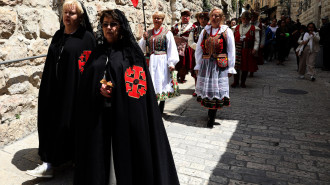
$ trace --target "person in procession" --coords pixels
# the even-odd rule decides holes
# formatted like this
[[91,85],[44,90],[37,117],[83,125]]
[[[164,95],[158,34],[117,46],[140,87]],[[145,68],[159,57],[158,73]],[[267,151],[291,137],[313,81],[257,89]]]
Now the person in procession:
[[194,54],[193,52],[194,52],[192,48],[188,46],[188,38],[191,31],[195,28],[196,28],[196,25],[190,22],[190,20],[191,12],[187,9],[185,8],[181,10],[181,21],[173,26],[172,26],[171,30],[174,36],[175,41],[177,46],[180,60],[175,67],[175,68],[178,72],[178,81],[183,84],[186,80],[185,79],[185,77],[190,70],[193,77],[194,75],[193,70],[194,62],[193,58]]
[[320,39],[319,33],[317,31],[316,27],[314,23],[309,23],[307,26],[307,31],[304,35],[302,44],[305,45],[305,46],[300,57],[299,68],[299,72],[300,78],[304,78],[307,67],[307,75],[309,75],[311,81],[315,81],[315,77],[316,73],[315,68],[315,60],[316,56],[320,49],[319,41]]
[[273,57],[275,57],[276,41],[276,31],[278,27],[277,26],[277,20],[275,19],[273,19],[271,23],[267,28],[265,32],[265,44],[264,57],[266,62],[271,61],[272,61]]
[[[197,14],[196,17],[198,21],[198,24],[196,24],[196,28],[195,28],[190,32],[188,40],[188,44],[195,52],[199,36],[202,31],[208,23],[209,21],[209,12],[208,10],[204,10],[204,11]],[[193,76],[195,80],[195,85],[196,87],[197,78],[196,74],[197,73],[193,72],[194,76]],[[195,62],[192,63],[196,64],[195,59],[195,57],[194,57],[191,59]],[[194,92],[193,95],[195,97],[197,96],[196,92]],[[196,65],[192,66],[195,67],[195,66]]]
[[[255,11],[252,11],[251,24],[259,28],[259,46],[257,54],[255,56],[255,60],[257,60],[257,65],[263,65],[264,63],[263,52],[264,54],[265,36],[265,29],[266,29],[264,24],[260,21],[259,20],[259,12]],[[254,76],[254,72],[250,72],[249,78]]]
[[240,85],[242,88],[246,88],[246,84],[245,84],[248,72],[256,72],[258,68],[257,64],[257,60],[254,59],[258,51],[259,45],[259,28],[255,26],[250,23],[251,17],[251,11],[244,11],[241,17],[242,23],[236,27],[234,32],[236,52],[236,58],[235,69],[237,70],[237,74],[234,75],[234,82],[230,86],[234,88],[239,85],[240,71],[242,72],[241,77],[241,83]]
[[[163,113],[166,99],[174,97],[179,95],[179,91],[177,82],[175,74],[173,74],[175,67],[179,60],[179,56],[173,35],[166,27],[162,26],[166,14],[159,12],[155,12],[152,17],[153,19],[154,28],[144,33],[143,36],[139,42],[139,46],[140,46],[143,52],[148,52],[147,55],[150,56],[149,65],[149,69],[153,84],[156,93],[157,99],[160,103],[159,104],[160,112]],[[146,51],[146,46],[148,45],[149,49],[150,50]]]
[[284,20],[282,20],[281,22],[280,20],[280,25],[278,29],[276,31],[276,39],[278,54],[278,62],[275,64],[280,65],[284,65],[284,63],[287,51],[287,47],[289,43],[289,38],[290,36],[289,31]]
[[81,3],[76,0],[66,0],[63,5],[62,15],[63,17],[63,26],[54,35],[49,48],[45,64],[40,86],[38,102],[38,119],[39,155],[43,164],[32,170],[26,171],[27,174],[37,177],[53,177],[53,167],[64,163],[73,160],[74,154],[74,129],[76,125],[74,116],[77,91],[78,84],[86,62],[92,50],[95,46],[95,39],[92,33],[92,29],[86,11]]
[[224,106],[230,106],[229,87],[229,78],[232,74],[236,74],[236,70],[234,69],[235,63],[235,44],[232,30],[226,25],[223,24],[223,17],[224,15],[222,10],[218,8],[214,8],[210,13],[210,25],[205,26],[204,30],[200,33],[196,48],[195,56],[196,58],[196,64],[195,68],[197,75],[196,91],[197,97],[197,101],[201,103],[202,106],[208,108],[208,117],[207,127],[212,128],[215,122],[216,111]]
[[236,18],[232,18],[234,19],[231,19],[230,26],[230,28],[234,31],[237,25],[237,23],[238,23]]
[[100,18],[104,37],[103,44],[98,46],[92,53],[86,65],[79,88],[79,105],[80,109],[79,127],[76,127],[76,161],[74,179],[74,185],[106,185],[110,184],[127,185],[179,185],[178,177],[169,143],[158,106],[152,80],[146,63],[144,54],[136,41],[126,17],[122,11],[116,9],[103,11]]

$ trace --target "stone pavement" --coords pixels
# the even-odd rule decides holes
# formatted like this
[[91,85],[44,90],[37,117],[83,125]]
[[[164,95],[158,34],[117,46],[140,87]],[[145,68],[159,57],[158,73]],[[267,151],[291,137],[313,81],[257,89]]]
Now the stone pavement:
[[[299,79],[296,70],[295,58],[292,53],[284,66],[277,66],[273,61],[258,67],[259,71],[255,73],[255,77],[247,79],[247,89],[240,88],[230,89],[231,101],[231,106],[217,112],[216,126],[212,129],[205,128],[207,119],[207,109],[200,106],[192,96],[194,85],[193,79],[189,76],[186,84],[180,84],[182,96],[166,101],[164,121],[174,157],[181,185],[255,184],[272,185],[287,185],[302,184],[315,185],[330,184],[330,72],[325,72],[317,69],[317,77],[315,82]],[[73,169],[68,164],[56,170],[56,177],[52,179],[33,178],[25,174],[25,170],[32,169],[40,163],[37,153],[38,142],[37,133],[34,133],[23,139],[5,147],[0,150],[0,185],[18,185],[43,184],[47,185],[72,184]]]

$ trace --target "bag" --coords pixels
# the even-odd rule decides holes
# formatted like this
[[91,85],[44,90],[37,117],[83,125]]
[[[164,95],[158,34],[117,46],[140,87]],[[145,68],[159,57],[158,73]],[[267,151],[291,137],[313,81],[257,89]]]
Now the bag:
[[228,57],[226,53],[221,53],[223,54],[218,54],[217,58],[216,56],[217,64],[220,68],[227,68],[228,66]]
[[179,56],[185,56],[185,51],[188,41],[189,40],[183,37],[175,36],[174,35],[174,39],[177,46]]

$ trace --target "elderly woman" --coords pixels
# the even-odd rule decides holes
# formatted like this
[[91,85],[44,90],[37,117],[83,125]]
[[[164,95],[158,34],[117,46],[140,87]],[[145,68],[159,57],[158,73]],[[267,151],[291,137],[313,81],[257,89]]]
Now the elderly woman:
[[63,5],[63,9],[62,13],[64,26],[59,30],[54,35],[48,51],[41,82],[38,103],[38,125],[39,147],[39,154],[43,164],[32,170],[28,170],[27,174],[37,177],[53,177],[53,170],[52,166],[56,166],[73,159],[74,140],[73,135],[73,131],[75,126],[74,117],[77,89],[80,76],[84,69],[84,65],[95,45],[95,41],[86,11],[81,4],[74,0],[66,0]]
[[[139,41],[139,45],[143,52],[147,52],[147,56],[150,56],[149,65],[149,69],[155,91],[157,98],[160,102],[159,106],[161,113],[163,113],[166,99],[174,97],[179,95],[178,89],[176,83],[177,83],[175,77],[172,81],[172,76],[171,74],[179,60],[179,56],[172,32],[166,28],[162,26],[165,15],[164,13],[156,12],[152,15],[153,19],[154,28],[143,34],[143,38]],[[146,46],[148,46],[150,50],[146,51]]]
[[195,68],[198,72],[196,88],[197,97],[197,101],[201,102],[201,105],[209,109],[208,114],[209,118],[207,123],[207,127],[212,128],[215,121],[216,111],[224,106],[230,106],[229,91],[229,78],[232,74],[236,74],[236,70],[234,69],[235,61],[235,46],[233,32],[228,26],[222,23],[223,17],[223,11],[215,7],[210,13],[210,21],[211,25],[207,25],[201,33],[198,40],[195,56],[196,58],[196,64]]
[[[208,23],[209,19],[209,12],[205,10],[206,11],[201,12],[196,15],[197,21],[198,19],[198,24],[196,24],[196,28],[195,28],[190,32],[188,40],[188,45],[194,50],[196,50],[196,48],[199,36],[201,32]],[[197,77],[195,71],[192,76],[193,76],[195,80],[195,84],[196,86]],[[193,62],[192,61],[194,68],[196,63],[195,61],[195,57],[192,58]],[[197,96],[196,92],[194,92],[193,95],[194,97]]]
[[76,134],[77,138],[75,175],[74,180],[74,185],[106,185],[110,184],[145,185],[178,185],[179,183],[169,143],[159,110],[151,77],[143,54],[131,31],[128,20],[119,9],[103,11],[100,20],[105,39],[103,43],[93,51],[86,65],[79,91],[80,115],[79,124]]
[[234,75],[234,82],[230,86],[234,88],[239,85],[240,71],[242,71],[241,82],[241,88],[247,88],[245,83],[247,78],[248,72],[256,72],[258,68],[257,64],[257,60],[254,58],[257,54],[259,47],[259,28],[250,23],[251,17],[251,12],[246,11],[241,15],[242,24],[236,27],[234,32],[236,52],[236,61],[235,66],[236,70],[238,70],[236,75]]

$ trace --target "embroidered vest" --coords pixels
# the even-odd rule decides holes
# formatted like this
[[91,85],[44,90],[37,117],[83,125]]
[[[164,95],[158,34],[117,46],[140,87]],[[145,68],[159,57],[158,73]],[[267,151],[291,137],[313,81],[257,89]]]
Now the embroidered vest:
[[[186,27],[181,27],[180,31],[179,28],[179,24],[177,24],[172,27],[172,32],[174,36],[187,37],[189,37],[189,33],[197,26],[194,24],[192,24],[187,30]],[[188,24],[185,26],[189,26],[189,22]]]
[[201,44],[201,45],[203,52],[203,58],[208,58],[211,56],[215,57],[215,58],[220,54],[227,53],[227,45],[226,41],[227,37],[226,32],[227,32],[225,29],[225,31],[220,34],[220,35],[218,34],[214,36],[212,36],[205,31],[204,32],[203,40]]
[[234,35],[235,39],[235,44],[238,45],[242,45],[242,48],[251,48],[251,50],[254,46],[255,36],[255,26],[253,25],[252,24],[249,30],[245,35],[245,37],[243,41],[240,41],[240,35],[241,37],[239,30],[239,29],[241,25],[238,25],[235,29]]
[[196,27],[193,31],[193,38],[195,43],[197,43],[198,42],[199,36],[201,32],[204,28],[203,28],[200,26]]
[[162,27],[158,34],[154,34],[154,29],[148,30],[148,35],[147,42],[149,46],[149,54],[153,54],[157,55],[166,54],[167,52],[167,50],[166,35],[168,31],[166,28]]

